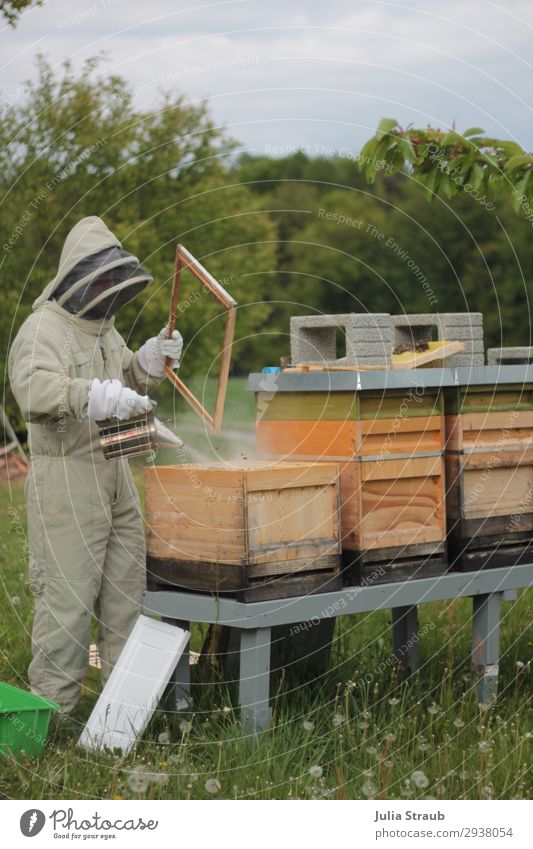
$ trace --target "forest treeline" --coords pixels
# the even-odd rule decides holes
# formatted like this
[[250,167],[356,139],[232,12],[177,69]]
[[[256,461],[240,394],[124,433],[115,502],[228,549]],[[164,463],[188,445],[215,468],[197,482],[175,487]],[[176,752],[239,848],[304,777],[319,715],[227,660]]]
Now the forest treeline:
[[[481,311],[484,315],[486,345],[529,344],[533,260],[531,223],[513,210],[510,199],[496,190],[485,204],[464,193],[429,203],[421,184],[406,172],[388,176],[385,165],[371,186],[360,172],[357,154],[313,158],[300,149],[280,158],[243,153],[238,141],[214,123],[206,104],[192,105],[182,93],[163,92],[155,96],[153,109],[140,110],[134,106],[133,91],[123,78],[102,73],[97,58],[76,73],[67,61],[58,73],[40,56],[34,81],[3,107],[0,151],[1,287],[3,307],[0,317],[5,362],[9,343],[42,287],[53,277],[66,233],[81,216],[99,214],[156,278],[148,291],[123,309],[116,322],[133,349],[159,330],[167,315],[176,243],[181,242],[225,285],[239,304],[233,371],[236,375],[278,363],[289,351],[289,316],[308,313]],[[185,340],[182,374],[205,374],[215,369],[223,326],[219,308],[185,274],[178,323]],[[5,382],[8,410],[13,404]]]

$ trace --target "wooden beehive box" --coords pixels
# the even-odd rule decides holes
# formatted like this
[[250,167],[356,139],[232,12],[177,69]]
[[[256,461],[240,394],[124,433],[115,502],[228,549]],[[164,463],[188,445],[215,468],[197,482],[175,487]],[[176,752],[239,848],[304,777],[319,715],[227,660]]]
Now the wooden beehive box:
[[258,452],[263,456],[339,462],[341,491],[342,545],[346,560],[357,554],[357,568],[363,572],[371,570],[374,562],[387,562],[388,578],[393,571],[396,577],[406,577],[422,559],[426,575],[445,571],[446,531],[443,446],[444,442],[443,396],[439,388],[427,388],[423,391],[401,390],[351,392],[280,392],[272,397],[258,391],[256,399],[256,439]]
[[530,386],[497,385],[460,387],[446,392],[446,446],[447,518],[450,559],[454,569],[468,570],[510,565],[531,560],[531,540],[533,529],[533,392]]
[[244,600],[302,594],[319,590],[327,592],[340,586],[340,547],[338,466],[334,464],[299,462],[250,462],[145,467],[145,511],[148,528],[147,547],[150,584],[170,584],[200,591],[240,593]]

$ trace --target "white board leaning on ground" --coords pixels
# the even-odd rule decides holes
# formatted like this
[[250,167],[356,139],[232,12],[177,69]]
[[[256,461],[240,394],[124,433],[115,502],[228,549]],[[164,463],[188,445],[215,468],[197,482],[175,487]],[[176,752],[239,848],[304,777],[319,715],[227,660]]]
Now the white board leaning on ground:
[[191,633],[178,627],[144,616],[140,615],[97,702],[77,743],[87,749],[120,748],[126,754],[145,729],[189,639]]

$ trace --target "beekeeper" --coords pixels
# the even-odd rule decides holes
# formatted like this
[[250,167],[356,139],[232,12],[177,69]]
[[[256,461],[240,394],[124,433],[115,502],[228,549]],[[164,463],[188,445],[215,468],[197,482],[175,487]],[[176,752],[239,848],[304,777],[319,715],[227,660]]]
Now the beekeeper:
[[22,325],[10,349],[8,369],[12,389],[28,427],[32,466],[25,485],[30,551],[30,584],[36,600],[32,636],[32,659],[28,672],[32,692],[58,702],[64,712],[70,712],[79,699],[81,683],[86,673],[93,615],[98,618],[98,645],[102,667],[102,684],[106,681],[139,614],[142,593],[145,588],[145,545],[140,502],[126,459],[105,460],[99,442],[98,421],[114,417],[123,420],[153,409],[148,393],[162,379],[167,355],[178,368],[183,339],[177,330],[169,340],[166,327],[133,354],[114,325],[116,311],[143,290],[153,279],[99,218],[93,215],[79,221],[68,234],[62,251],[57,274],[33,305],[33,311]]

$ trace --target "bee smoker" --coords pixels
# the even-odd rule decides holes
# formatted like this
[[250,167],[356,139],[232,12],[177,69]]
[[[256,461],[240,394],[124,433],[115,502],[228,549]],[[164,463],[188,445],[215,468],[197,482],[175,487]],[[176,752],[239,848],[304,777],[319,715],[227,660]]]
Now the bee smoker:
[[125,420],[110,419],[97,423],[100,430],[100,443],[106,460],[121,457],[129,457],[153,452],[157,447],[181,448],[184,442],[164,424],[151,413]]

